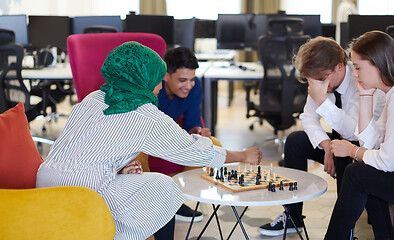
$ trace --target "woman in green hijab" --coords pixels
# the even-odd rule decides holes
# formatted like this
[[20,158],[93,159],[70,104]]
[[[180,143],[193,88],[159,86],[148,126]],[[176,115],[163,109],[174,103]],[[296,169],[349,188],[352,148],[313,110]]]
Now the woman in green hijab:
[[102,74],[107,83],[102,86],[100,90],[91,93],[81,102],[74,106],[62,135],[55,141],[47,158],[38,171],[37,180],[37,187],[65,186],[74,185],[88,187],[98,192],[108,204],[117,228],[115,239],[145,239],[155,233],[155,239],[173,239],[175,213],[184,201],[183,195],[170,177],[157,173],[129,174],[127,173],[142,173],[140,166],[132,160],[141,152],[187,166],[204,166],[221,167],[223,163],[240,161],[256,165],[261,159],[261,153],[256,147],[241,152],[229,151],[213,145],[211,139],[195,135],[190,135],[182,129],[169,117],[157,109],[157,94],[161,87],[161,82],[166,72],[166,65],[157,53],[147,47],[135,42],[127,42],[117,47],[109,53],[102,68]]

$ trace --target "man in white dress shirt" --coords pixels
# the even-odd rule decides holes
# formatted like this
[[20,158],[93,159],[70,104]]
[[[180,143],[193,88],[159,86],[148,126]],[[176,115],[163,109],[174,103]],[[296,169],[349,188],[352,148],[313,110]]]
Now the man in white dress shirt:
[[[337,179],[337,191],[339,191],[345,167],[352,162],[352,158],[337,158],[333,156],[330,145],[331,139],[338,138],[354,141],[358,139],[354,134],[358,121],[359,94],[356,81],[352,76],[352,65],[348,63],[348,57],[344,49],[331,38],[317,37],[309,41],[300,48],[294,63],[302,78],[308,82],[308,95],[304,110],[300,117],[304,131],[297,131],[290,134],[287,138],[285,146],[285,167],[307,171],[307,160],[311,159],[324,165],[324,171]],[[287,219],[286,214],[282,213],[275,220],[260,227],[259,231],[262,235],[275,236],[283,234],[285,221],[288,228],[287,233],[296,232],[295,227]],[[288,210],[298,229],[302,231],[302,203],[287,205]],[[374,108],[374,118],[378,118],[383,108],[385,101],[382,93],[376,93],[377,104]],[[332,133],[327,133],[321,123],[322,117],[332,129]]]

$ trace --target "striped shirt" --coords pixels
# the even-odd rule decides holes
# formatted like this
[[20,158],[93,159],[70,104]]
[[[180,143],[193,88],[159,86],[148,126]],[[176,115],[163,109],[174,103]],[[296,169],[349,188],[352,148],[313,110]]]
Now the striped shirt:
[[108,107],[104,100],[105,93],[101,91],[96,91],[87,96],[82,102],[74,106],[66,125],[60,137],[55,141],[45,162],[41,165],[37,175],[37,187],[64,186],[85,186],[98,192],[108,204],[114,218],[117,230],[115,239],[145,239],[165,225],[174,215],[184,200],[183,195],[172,179],[164,175],[156,173],[130,174],[117,174],[123,167],[141,152],[179,164],[189,166],[204,166],[221,167],[225,161],[226,153],[224,149],[213,145],[211,139],[195,135],[191,135],[181,128],[169,117],[159,110],[152,103],[145,104],[133,111],[125,113],[109,115],[104,115],[102,111]]

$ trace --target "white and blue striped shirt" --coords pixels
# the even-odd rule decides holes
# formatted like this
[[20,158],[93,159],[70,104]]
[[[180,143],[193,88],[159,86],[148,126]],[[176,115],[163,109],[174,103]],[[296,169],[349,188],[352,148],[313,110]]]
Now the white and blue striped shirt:
[[110,115],[104,115],[102,111],[108,107],[104,100],[105,93],[101,91],[96,91],[87,96],[82,102],[73,107],[71,114],[61,136],[55,141],[45,162],[41,165],[37,175],[37,187],[64,186],[85,186],[98,192],[108,204],[114,218],[117,229],[116,239],[146,239],[169,221],[174,215],[184,200],[182,194],[172,179],[164,175],[156,173],[130,174],[118,174],[116,173],[141,152],[168,160],[175,163],[188,166],[208,166],[219,167],[225,162],[226,154],[224,149],[213,145],[211,139],[195,135],[191,135],[181,128],[169,117],[152,104],[145,104],[130,112]]

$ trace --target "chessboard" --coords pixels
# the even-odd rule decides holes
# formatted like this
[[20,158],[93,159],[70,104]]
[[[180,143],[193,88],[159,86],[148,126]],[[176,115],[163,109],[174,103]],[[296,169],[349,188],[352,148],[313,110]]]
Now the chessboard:
[[220,169],[216,168],[204,168],[207,170],[200,177],[233,192],[239,192],[251,190],[262,189],[267,189],[273,192],[283,190],[291,190],[289,191],[297,190],[297,183],[296,181],[274,173],[271,166],[271,170],[263,169],[259,166],[255,168],[251,167],[249,169],[237,170],[230,170],[225,167]]

